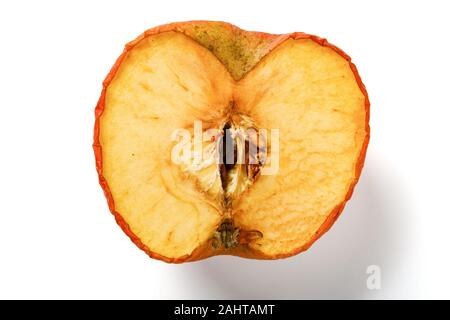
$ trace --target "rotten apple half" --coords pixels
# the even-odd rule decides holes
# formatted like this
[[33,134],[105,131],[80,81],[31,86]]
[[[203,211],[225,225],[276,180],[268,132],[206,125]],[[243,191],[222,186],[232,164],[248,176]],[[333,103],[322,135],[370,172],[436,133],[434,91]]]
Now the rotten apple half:
[[355,66],[344,52],[322,38],[302,33],[278,35],[245,31],[224,22],[193,21],[166,25],[150,29],[127,45],[103,83],[103,89],[95,111],[94,148],[98,175],[110,208],[118,223],[135,244],[153,258],[179,263],[225,254],[258,259],[274,259],[292,256],[306,249],[332,225],[350,197],[361,172],[369,139],[369,99]]

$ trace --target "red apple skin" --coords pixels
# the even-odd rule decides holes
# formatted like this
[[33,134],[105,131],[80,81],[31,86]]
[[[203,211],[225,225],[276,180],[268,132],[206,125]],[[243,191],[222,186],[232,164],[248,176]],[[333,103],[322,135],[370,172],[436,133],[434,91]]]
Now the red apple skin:
[[139,41],[149,36],[168,31],[175,31],[189,34],[192,24],[206,24],[210,23],[219,24],[236,32],[247,32],[235,26],[225,22],[195,21],[187,21],[167,24],[148,29],[134,40],[125,45],[124,51],[118,58],[103,82],[103,86],[99,100],[95,108],[95,118],[93,146],[99,182],[106,197],[109,208],[117,223],[134,244],[152,258],[164,261],[168,263],[180,263],[199,260],[218,255],[231,255],[256,259],[277,259],[290,257],[306,250],[318,239],[329,230],[344,209],[346,203],[351,197],[358,181],[363,167],[370,138],[370,104],[368,94],[356,67],[352,62],[350,57],[344,51],[320,37],[300,32],[278,35],[259,32],[248,32],[262,40],[267,41],[266,54],[283,42],[288,39],[308,39],[333,50],[347,60],[354,75],[358,85],[365,98],[366,121],[366,134],[355,170],[355,178],[346,195],[345,200],[334,208],[329,214],[327,218],[308,243],[286,254],[268,256],[246,246],[240,246],[230,249],[213,249],[209,243],[200,246],[189,255],[174,258],[166,257],[151,251],[132,231],[120,213],[116,211],[113,198],[107,182],[103,175],[102,147],[99,140],[100,128],[100,118],[105,107],[106,90],[113,79],[127,53],[135,47]]

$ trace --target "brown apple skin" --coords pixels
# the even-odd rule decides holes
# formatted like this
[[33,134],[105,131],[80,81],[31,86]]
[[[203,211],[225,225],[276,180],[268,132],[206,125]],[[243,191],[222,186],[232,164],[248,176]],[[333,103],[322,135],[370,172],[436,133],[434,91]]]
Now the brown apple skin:
[[[259,32],[248,32],[226,22],[208,21],[188,21],[162,25],[147,30],[135,39],[126,45],[123,52],[118,58],[103,82],[102,92],[95,109],[94,141],[93,146],[99,182],[105,194],[109,208],[117,223],[134,244],[152,258],[164,261],[168,263],[180,263],[199,260],[218,255],[232,255],[247,258],[267,260],[285,258],[295,255],[308,249],[318,239],[329,230],[344,209],[346,203],[351,197],[358,181],[363,167],[370,138],[370,128],[369,124],[370,114],[370,104],[368,94],[355,65],[351,62],[351,58],[344,51],[320,37],[300,32],[278,35]],[[209,243],[205,243],[194,250],[191,254],[175,258],[166,257],[151,251],[132,231],[127,223],[115,208],[114,201],[106,180],[103,175],[102,147],[99,140],[100,128],[100,118],[105,107],[105,99],[106,91],[127,53],[135,47],[138,42],[149,36],[158,34],[162,32],[174,31],[181,32],[196,40],[193,30],[196,25],[208,26],[208,24],[225,28],[232,32],[248,34],[260,39],[257,47],[249,42],[249,51],[253,51],[262,57],[286,40],[290,38],[295,40],[300,39],[308,39],[333,50],[347,60],[354,75],[358,85],[365,98],[366,120],[365,118],[366,134],[362,148],[360,152],[355,170],[355,178],[346,195],[345,200],[334,208],[329,214],[327,218],[307,244],[300,247],[287,254],[269,256],[243,245],[230,249],[213,249]],[[231,73],[236,80],[245,74]],[[227,61],[218,57],[225,65]]]

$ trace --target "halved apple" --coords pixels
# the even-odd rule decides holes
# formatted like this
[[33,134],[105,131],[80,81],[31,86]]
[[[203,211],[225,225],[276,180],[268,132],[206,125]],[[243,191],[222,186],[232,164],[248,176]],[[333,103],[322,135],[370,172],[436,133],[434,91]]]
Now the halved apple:
[[[127,45],[103,83],[103,90],[96,109],[94,147],[98,174],[110,208],[118,223],[135,244],[153,258],[176,263],[201,259],[216,255],[227,254],[250,258],[273,259],[291,256],[305,250],[331,226],[350,197],[361,172],[369,139],[369,100],[356,68],[344,52],[320,38],[302,33],[276,35],[244,31],[224,22],[195,21],[165,25],[149,30]],[[195,150],[181,161],[174,161],[174,153],[199,148],[201,156],[199,161]],[[182,130],[195,141],[182,141],[176,130]]]

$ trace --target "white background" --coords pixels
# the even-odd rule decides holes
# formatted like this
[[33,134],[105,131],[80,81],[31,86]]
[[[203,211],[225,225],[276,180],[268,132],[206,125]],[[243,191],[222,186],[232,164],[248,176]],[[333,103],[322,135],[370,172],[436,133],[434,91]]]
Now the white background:
[[[1,1],[0,9],[0,298],[295,298],[450,298],[450,253],[449,163],[450,75],[449,8],[447,1],[307,1],[226,1],[27,1]],[[227,257],[221,257],[183,265],[171,265],[150,259],[133,245],[115,223],[97,181],[92,146],[94,108],[100,94],[102,81],[126,43],[148,28],[170,22],[194,19],[225,20],[245,29],[277,33],[301,31],[325,37],[351,55],[368,90],[372,106],[371,115],[372,137],[363,174],[352,199],[332,229],[304,254],[280,261],[256,261]],[[366,267],[372,264],[380,265],[382,272],[382,289],[370,292],[366,287]]]

